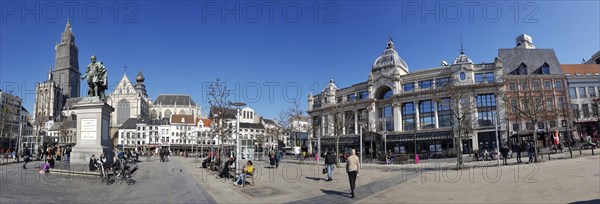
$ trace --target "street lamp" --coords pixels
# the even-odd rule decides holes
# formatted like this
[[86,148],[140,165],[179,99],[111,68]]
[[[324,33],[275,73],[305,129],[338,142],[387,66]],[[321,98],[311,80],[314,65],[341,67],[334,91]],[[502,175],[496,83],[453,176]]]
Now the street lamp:
[[387,122],[385,116],[383,122],[384,131],[383,138],[384,136],[383,140],[384,138],[384,155],[387,154]]
[[241,106],[245,106],[246,104],[242,102],[235,102],[230,104],[237,107],[237,115],[236,135],[236,160],[235,158],[236,163],[235,168],[236,166],[236,172],[240,169],[239,167],[240,153],[240,136],[239,132],[240,118],[240,108]]

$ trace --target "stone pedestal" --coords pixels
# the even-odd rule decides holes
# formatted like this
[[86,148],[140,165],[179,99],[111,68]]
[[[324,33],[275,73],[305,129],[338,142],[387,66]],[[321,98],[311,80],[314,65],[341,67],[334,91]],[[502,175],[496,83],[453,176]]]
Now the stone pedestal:
[[110,142],[110,114],[115,110],[113,108],[97,97],[85,97],[80,101],[73,105],[74,112],[77,117],[77,129],[76,133],[77,139],[77,143],[73,148],[71,153],[70,162],[73,164],[87,164],[92,155],[95,155],[97,159],[103,152],[108,162],[112,162],[114,154],[112,145]]

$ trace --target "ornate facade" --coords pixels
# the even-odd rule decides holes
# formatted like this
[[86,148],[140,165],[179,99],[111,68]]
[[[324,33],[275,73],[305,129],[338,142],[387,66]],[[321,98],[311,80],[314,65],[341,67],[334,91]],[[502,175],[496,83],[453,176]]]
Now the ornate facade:
[[[416,150],[421,153],[438,154],[446,153],[462,143],[464,153],[475,149],[492,148],[496,143],[495,137],[496,117],[503,114],[502,101],[499,94],[503,88],[502,61],[497,57],[493,63],[474,64],[463,52],[449,65],[444,61],[440,67],[410,71],[406,62],[400,58],[390,38],[383,53],[374,62],[367,81],[340,89],[332,78],[320,94],[308,96],[308,108],[313,130],[312,138],[321,137],[322,151],[334,148],[336,136],[339,136],[340,150],[354,148],[359,149],[359,135],[363,134],[363,145],[366,155],[392,151],[396,153],[412,153]],[[503,121],[499,120],[499,135],[501,142],[507,140]],[[459,126],[458,116],[463,116],[462,123],[468,121],[473,124]],[[459,134],[463,140],[457,140]]]
[[148,117],[150,112],[151,100],[148,98],[146,89],[144,83],[145,79],[140,69],[136,77],[136,85],[134,86],[125,73],[114,90],[108,97],[107,103],[112,106],[115,110],[111,115],[111,127],[119,127],[126,121],[131,118],[137,118]]

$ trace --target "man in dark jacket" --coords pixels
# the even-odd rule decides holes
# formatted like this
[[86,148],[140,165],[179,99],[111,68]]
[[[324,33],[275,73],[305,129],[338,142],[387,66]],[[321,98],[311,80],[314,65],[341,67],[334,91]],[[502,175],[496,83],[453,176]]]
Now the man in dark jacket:
[[27,146],[26,148],[24,148],[22,156],[23,158],[24,163],[22,167],[24,168],[22,169],[27,169],[26,167],[27,163],[31,162],[30,161],[30,157],[31,155],[29,150]]
[[325,158],[325,165],[327,169],[327,177],[328,177],[326,181],[333,181],[332,176],[333,178],[333,173],[334,167],[336,163],[336,157],[334,152],[330,150],[329,150],[326,155]]
[[504,145],[501,149],[501,151],[500,149],[503,160],[503,165],[508,165],[507,160],[509,150],[507,146],[508,145]]
[[516,147],[517,157],[517,163],[522,163],[521,159],[522,145],[521,143],[518,143]]

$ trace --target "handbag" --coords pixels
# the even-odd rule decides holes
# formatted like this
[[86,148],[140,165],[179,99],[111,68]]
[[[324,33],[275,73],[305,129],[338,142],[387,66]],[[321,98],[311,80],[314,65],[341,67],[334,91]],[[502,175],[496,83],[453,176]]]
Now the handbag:
[[325,174],[328,172],[327,168],[325,168],[327,167],[323,168],[322,173]]

